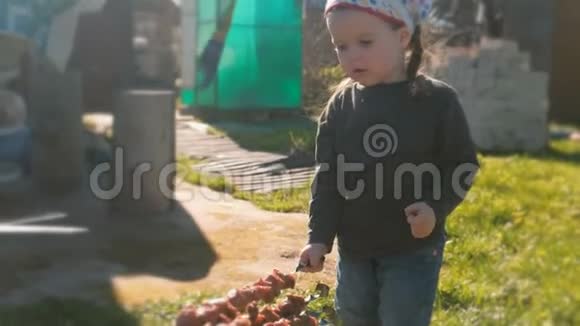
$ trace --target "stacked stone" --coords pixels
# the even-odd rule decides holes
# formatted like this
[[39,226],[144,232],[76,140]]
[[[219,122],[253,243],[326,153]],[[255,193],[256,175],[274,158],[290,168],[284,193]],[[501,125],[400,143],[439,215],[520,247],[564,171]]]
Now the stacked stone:
[[541,72],[530,71],[530,55],[519,51],[516,43],[502,40],[485,40],[475,55],[464,52],[447,53],[447,61],[432,72],[435,76],[451,84],[459,92],[474,140],[479,149],[486,151],[538,151],[544,149],[548,142],[548,74]]

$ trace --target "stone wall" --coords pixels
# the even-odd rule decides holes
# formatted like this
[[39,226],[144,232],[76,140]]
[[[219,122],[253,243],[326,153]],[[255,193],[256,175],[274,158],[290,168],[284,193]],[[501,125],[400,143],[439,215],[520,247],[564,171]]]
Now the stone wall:
[[447,60],[430,69],[432,75],[451,84],[459,92],[475,143],[482,151],[537,151],[545,148],[548,141],[548,74],[530,71],[530,55],[519,50],[517,44],[511,41],[493,40],[484,40],[479,49],[447,49],[443,56]]

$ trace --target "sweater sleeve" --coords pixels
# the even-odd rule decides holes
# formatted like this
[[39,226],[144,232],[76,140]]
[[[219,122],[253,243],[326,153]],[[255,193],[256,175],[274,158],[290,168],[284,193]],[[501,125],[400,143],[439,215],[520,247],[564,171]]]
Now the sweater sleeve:
[[315,176],[311,185],[311,197],[309,205],[309,218],[308,229],[309,227],[308,240],[308,244],[325,244],[330,252],[337,232],[339,220],[342,208],[343,199],[338,190],[337,185],[337,156],[335,148],[336,123],[334,105],[330,103],[319,119],[316,140],[315,158],[316,162],[316,171]]
[[438,129],[437,141],[438,141],[438,151],[436,157],[436,164],[440,172],[441,179],[440,194],[431,194],[426,201],[434,210],[438,225],[444,224],[446,219],[464,199],[467,194],[472,187],[474,179],[479,170],[480,165],[477,158],[477,154],[463,109],[455,92],[449,96],[450,100],[443,111],[444,113]]

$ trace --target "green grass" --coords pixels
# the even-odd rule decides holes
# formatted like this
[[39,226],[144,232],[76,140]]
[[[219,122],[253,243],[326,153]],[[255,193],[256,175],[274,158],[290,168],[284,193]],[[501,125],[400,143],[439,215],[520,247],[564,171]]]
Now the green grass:
[[576,131],[580,131],[580,123],[566,123],[554,122],[550,122],[548,127],[552,130],[559,130]]
[[191,184],[196,185],[204,186],[216,191],[231,193],[235,191],[234,185],[227,181],[224,176],[215,174],[205,174],[193,168],[194,165],[202,161],[187,158],[185,157],[181,157],[177,159],[177,171],[179,176],[185,181]]
[[133,316],[140,322],[140,325],[149,326],[167,326],[172,325],[176,317],[184,306],[189,305],[194,305],[199,304],[208,299],[220,296],[206,293],[191,293],[182,295],[179,299],[171,301],[167,300],[151,301],[141,306],[133,308],[129,313]]
[[445,260],[434,319],[435,324],[450,325],[480,324],[487,325],[571,325],[580,323],[580,285],[575,276],[580,273],[580,230],[577,225],[580,220],[580,144],[567,141],[553,142],[552,151],[539,155],[488,156],[483,158],[482,172],[466,202],[455,211],[448,221],[449,242],[446,248]]
[[291,212],[300,212],[304,213],[307,212],[308,206],[308,202],[310,198],[310,186],[308,185],[302,187],[290,189],[278,190],[271,193],[263,194],[234,191],[234,197],[236,198],[250,201],[258,207],[265,210],[290,213]]

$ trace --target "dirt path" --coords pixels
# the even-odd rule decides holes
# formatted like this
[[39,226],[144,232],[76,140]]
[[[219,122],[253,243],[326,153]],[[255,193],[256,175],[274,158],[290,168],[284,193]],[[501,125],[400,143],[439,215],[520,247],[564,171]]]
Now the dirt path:
[[[184,208],[194,216],[195,220],[217,254],[218,258],[206,278],[191,282],[177,282],[150,276],[136,276],[118,277],[114,279],[115,290],[121,302],[125,304],[137,304],[153,297],[170,297],[184,291],[203,291],[225,293],[228,289],[246,284],[266,275],[274,268],[287,272],[295,268],[299,252],[306,240],[306,231],[307,216],[303,214],[292,214],[274,213],[261,210],[249,202],[238,200],[226,194],[217,193],[206,188],[187,186],[185,190],[195,195],[192,200],[183,202]],[[328,256],[325,272],[315,275],[299,274],[298,287],[312,287],[318,280],[333,285],[335,277],[336,252]]]
[[[174,212],[162,216],[136,217],[119,216],[110,212],[108,203],[96,200],[88,191],[64,198],[26,198],[19,202],[0,202],[0,259],[3,267],[0,271],[0,305],[29,303],[49,297],[83,298],[93,301],[113,302],[126,307],[152,300],[175,298],[186,292],[203,292],[224,295],[228,289],[242,286],[268,274],[275,268],[287,273],[295,269],[298,253],[306,241],[307,216],[303,214],[286,214],[263,211],[250,203],[202,187],[180,184],[178,190],[188,200],[180,200]],[[303,288],[312,287],[318,280],[332,286],[335,276],[336,251],[327,258],[325,272],[314,275],[300,274],[297,286]],[[78,233],[56,233],[14,232],[29,227],[64,227],[83,231]],[[95,125],[110,125],[111,121],[97,119]]]
[[[41,201],[33,200],[9,207],[3,204],[3,214],[0,218],[0,257],[3,267],[0,271],[0,304],[29,303],[49,297],[79,298],[105,302],[110,301],[126,307],[152,300],[174,298],[185,292],[205,292],[223,295],[228,289],[242,286],[268,274],[275,268],[288,272],[295,268],[298,253],[306,240],[307,215],[273,213],[260,210],[248,202],[235,199],[223,193],[217,193],[206,188],[181,185],[179,190],[193,198],[181,202],[173,213],[161,216],[131,217],[110,214],[107,203],[97,201],[89,196],[76,195],[67,199]],[[300,276],[299,287],[311,287],[317,280],[333,285],[335,257],[334,253],[328,257],[326,273]],[[57,234],[13,233],[10,228],[27,227],[70,227],[86,231],[78,234]]]

